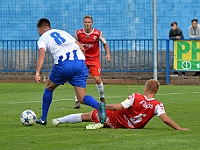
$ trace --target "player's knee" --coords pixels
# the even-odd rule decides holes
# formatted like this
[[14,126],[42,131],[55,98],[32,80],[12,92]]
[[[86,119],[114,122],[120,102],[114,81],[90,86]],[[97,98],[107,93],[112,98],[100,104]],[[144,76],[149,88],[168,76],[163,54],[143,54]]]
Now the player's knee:
[[101,84],[101,80],[99,80],[95,83],[99,85]]
[[97,85],[98,83],[98,85],[101,84],[102,80],[101,82],[101,78],[94,78],[94,79]]
[[88,113],[83,113],[81,116],[82,121],[85,122],[92,121],[92,113],[90,112]]
[[57,85],[53,83],[49,78],[46,83],[46,88],[50,90],[54,90],[57,86]]

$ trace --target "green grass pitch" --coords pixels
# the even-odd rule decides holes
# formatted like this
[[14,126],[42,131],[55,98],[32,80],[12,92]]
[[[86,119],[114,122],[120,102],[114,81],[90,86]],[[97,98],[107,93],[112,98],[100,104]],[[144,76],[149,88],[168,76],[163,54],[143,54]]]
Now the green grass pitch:
[[[195,150],[200,148],[200,132],[199,128],[200,116],[200,86],[183,86],[161,85],[158,94],[156,95],[156,99],[162,102],[168,115],[177,123],[182,127],[186,127],[190,129],[189,131],[177,131],[167,126],[156,116],[146,125],[144,129],[135,130],[127,129],[107,129],[105,128],[97,130],[86,130],[85,127],[88,123],[71,124],[62,124],[55,128],[51,123],[51,119],[73,113],[89,112],[93,109],[89,107],[81,104],[81,109],[77,110],[73,109],[74,103],[74,95],[73,88],[68,84],[58,87],[55,91],[53,97],[53,101],[49,111],[47,127],[35,124],[32,126],[28,127],[21,124],[19,119],[20,115],[24,110],[29,109],[33,110],[39,118],[41,114],[41,100],[45,85],[44,83],[39,84],[33,83],[0,83],[0,149],[5,150],[34,150],[38,149],[47,150],[106,150],[158,150]],[[143,85],[111,85],[105,84],[105,94],[107,103],[118,103],[127,98],[127,96],[135,92],[143,93]],[[95,85],[89,84],[87,87],[87,93],[99,99]]]

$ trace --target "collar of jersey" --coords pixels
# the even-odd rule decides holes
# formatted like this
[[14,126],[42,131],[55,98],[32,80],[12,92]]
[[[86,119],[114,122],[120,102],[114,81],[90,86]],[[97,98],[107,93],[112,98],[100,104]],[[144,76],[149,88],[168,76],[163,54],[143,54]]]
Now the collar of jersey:
[[90,33],[86,33],[83,27],[83,32],[87,35],[89,35],[93,33],[94,29],[94,27]]
[[149,98],[149,99],[145,96],[144,96],[147,101],[155,100],[153,99],[155,98]]

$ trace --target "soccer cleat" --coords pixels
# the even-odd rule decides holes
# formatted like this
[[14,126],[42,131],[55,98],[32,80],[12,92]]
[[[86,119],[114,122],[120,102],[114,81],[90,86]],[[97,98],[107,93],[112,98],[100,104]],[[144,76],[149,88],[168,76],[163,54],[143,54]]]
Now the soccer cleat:
[[101,124],[105,124],[104,123],[106,119],[106,114],[105,107],[105,103],[101,102],[100,101],[98,108],[98,114],[100,121]]
[[88,124],[86,127],[86,129],[98,129],[103,128],[104,124],[99,123],[96,123],[92,124]]
[[100,101],[106,103],[105,100],[105,98],[104,97],[100,97]]
[[40,118],[36,120],[36,123],[42,125],[46,125],[47,123],[46,119],[45,121],[41,120],[41,118]]
[[52,123],[54,126],[58,126],[61,122],[57,119],[53,119],[52,122]]
[[78,101],[76,101],[74,105],[74,109],[79,109],[80,107],[80,102]]

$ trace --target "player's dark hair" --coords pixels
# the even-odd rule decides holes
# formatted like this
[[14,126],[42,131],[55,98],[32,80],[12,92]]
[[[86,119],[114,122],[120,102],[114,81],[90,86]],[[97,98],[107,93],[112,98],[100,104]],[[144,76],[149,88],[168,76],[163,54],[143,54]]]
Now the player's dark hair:
[[92,16],[87,15],[83,18],[83,22],[85,18],[90,18],[92,21],[93,23],[93,19]]
[[177,27],[178,23],[176,22],[172,22],[171,25],[172,26],[175,24]]
[[41,18],[38,22],[37,25],[38,29],[40,27],[50,27],[50,21],[49,20],[45,18]]
[[192,19],[191,23],[192,22],[197,22],[198,24],[198,19]]

